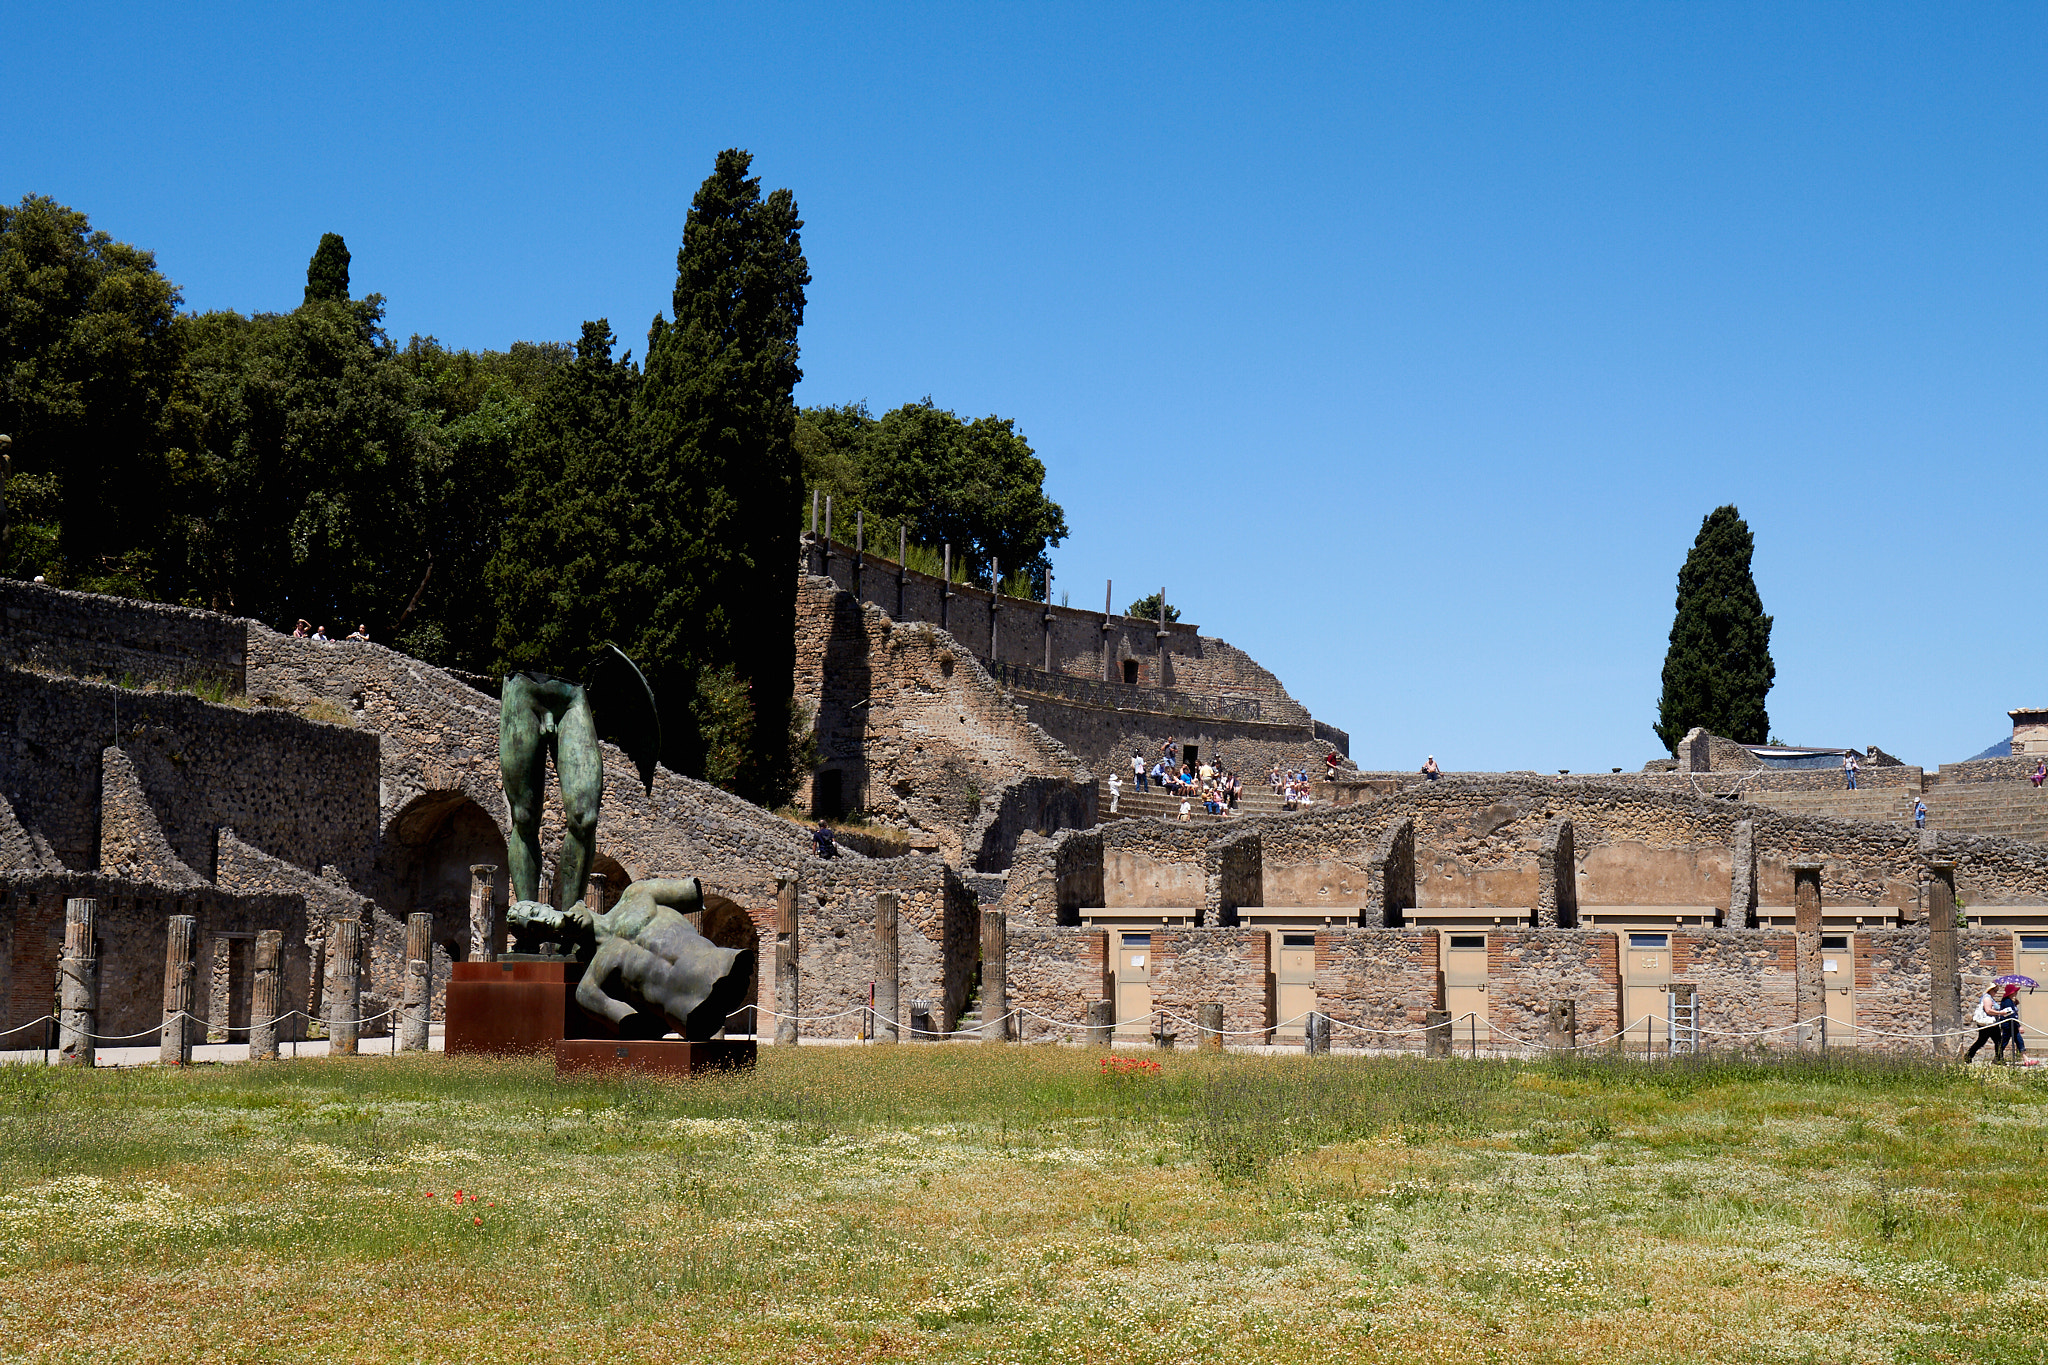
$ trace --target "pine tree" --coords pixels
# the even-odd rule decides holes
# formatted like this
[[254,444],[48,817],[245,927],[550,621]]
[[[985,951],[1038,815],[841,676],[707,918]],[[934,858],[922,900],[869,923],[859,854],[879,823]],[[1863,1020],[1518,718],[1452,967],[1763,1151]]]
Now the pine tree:
[[1765,614],[1751,571],[1754,537],[1734,506],[1728,504],[1709,513],[1678,576],[1676,612],[1663,671],[1659,723],[1653,728],[1667,751],[1674,751],[1680,739],[1694,726],[1743,744],[1763,744],[1770,733],[1766,702],[1776,672],[1768,649],[1773,618]]
[[789,529],[796,521],[802,479],[793,439],[800,328],[809,278],[793,196],[781,188],[763,198],[747,152],[727,149],[692,201],[679,254],[672,323],[655,318],[633,420],[639,487],[658,523],[638,553],[659,568],[664,590],[640,633],[641,657],[662,700],[669,766],[699,774],[727,727],[709,722],[719,708],[700,706],[700,686],[716,677],[721,696],[743,688],[752,711],[743,759],[734,764],[730,785],[741,794],[770,804],[787,798],[789,782],[788,715],[793,692],[796,561]]
[[328,301],[346,301],[349,297],[349,274],[350,254],[341,235],[327,232],[322,236],[315,253],[309,262],[303,302]]

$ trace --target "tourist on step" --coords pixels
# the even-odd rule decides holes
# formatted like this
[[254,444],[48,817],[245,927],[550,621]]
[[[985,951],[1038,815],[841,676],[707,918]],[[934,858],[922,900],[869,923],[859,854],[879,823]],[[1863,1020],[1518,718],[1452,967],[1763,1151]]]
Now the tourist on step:
[[2031,776],[2032,783],[2037,789],[2043,785],[2044,779],[2048,779],[2048,759],[2044,759],[2037,762],[2037,768]]
[[1114,814],[1118,812],[1118,803],[1122,785],[1119,775],[1112,774],[1109,784],[1111,799],[1110,813]]
[[1845,790],[1857,790],[1858,766],[1855,755],[1852,751],[1844,754],[1843,768],[1845,780]]
[[1134,791],[1141,793],[1146,790],[1146,771],[1144,761],[1140,752],[1134,751],[1132,755],[1131,764],[1134,774]]
[[1429,755],[1421,769],[1422,775],[1429,781],[1437,781],[1440,776],[1440,770],[1433,755]]
[[1922,799],[1916,798],[1913,816],[1916,829],[1925,829],[1927,810]]

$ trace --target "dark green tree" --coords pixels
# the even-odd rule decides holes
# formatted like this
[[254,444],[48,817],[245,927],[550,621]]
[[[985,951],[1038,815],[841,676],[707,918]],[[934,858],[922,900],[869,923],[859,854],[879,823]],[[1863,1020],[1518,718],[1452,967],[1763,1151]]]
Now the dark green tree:
[[634,549],[656,533],[653,503],[637,492],[630,448],[632,402],[640,377],[628,359],[612,359],[613,334],[605,320],[584,323],[574,359],[545,381],[511,450],[497,520],[501,532],[486,575],[496,614],[496,656],[502,669],[532,668],[573,677],[607,639],[633,652],[644,648],[642,626],[659,608],[666,579],[661,566]]
[[1764,613],[1752,574],[1753,536],[1734,505],[1717,507],[1705,519],[1678,577],[1675,617],[1662,676],[1663,688],[1655,732],[1668,752],[1695,726],[1743,744],[1763,744],[1770,733],[1766,702],[1776,671],[1769,652],[1772,618]]
[[[1157,591],[1130,604],[1124,615],[1133,619],[1157,620],[1159,616],[1161,596]],[[1177,622],[1180,618],[1180,611],[1169,603],[1165,609],[1167,622]]]
[[[1008,582],[1021,570],[1040,592],[1049,563],[1047,551],[1068,533],[1062,508],[1043,494],[1044,468],[1012,421],[994,415],[968,423],[926,398],[872,419],[862,405],[805,409],[799,416],[796,435],[807,487],[835,495],[839,534],[843,537],[856,509],[866,513],[870,543],[889,553],[900,525],[912,543],[934,549],[950,543],[957,562],[981,570],[998,561]],[[808,526],[807,498],[799,511]]]
[[[795,563],[788,530],[798,514],[801,470],[793,439],[800,327],[809,277],[794,197],[784,188],[763,197],[748,152],[726,150],[695,195],[684,229],[670,323],[657,316],[650,332],[646,371],[634,403],[633,428],[640,492],[649,502],[655,524],[645,542],[624,548],[650,562],[661,575],[660,596],[638,633],[640,654],[662,699],[670,766],[697,775],[732,724],[710,721],[717,708],[699,707],[700,686],[730,668],[721,696],[741,688],[751,713],[741,757],[721,780],[749,799],[777,805],[789,792],[788,724],[793,691]],[[701,714],[706,723],[681,723]]]
[[365,622],[377,638],[390,639],[408,623],[407,607],[430,581],[433,454],[419,430],[416,386],[381,330],[383,299],[374,294],[361,301],[314,299],[288,314],[245,317],[229,312],[181,320],[186,357],[172,414],[190,596],[285,627],[301,617],[332,629]]
[[168,476],[160,427],[164,402],[177,372],[179,349],[173,325],[180,292],[158,270],[153,255],[93,230],[86,216],[42,196],[29,196],[13,207],[0,207],[0,429],[13,436],[11,492],[17,519],[6,553],[4,571],[21,577],[40,573],[69,586],[147,596],[156,592]]
[[349,266],[351,257],[341,234],[327,233],[322,236],[315,253],[309,262],[303,302],[349,300]]

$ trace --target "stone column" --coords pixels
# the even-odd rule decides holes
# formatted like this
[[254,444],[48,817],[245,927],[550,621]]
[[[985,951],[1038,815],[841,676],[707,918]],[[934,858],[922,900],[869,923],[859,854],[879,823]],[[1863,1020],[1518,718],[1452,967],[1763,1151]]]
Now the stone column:
[[1085,1041],[1089,1046],[1109,1047],[1112,1042],[1115,1021],[1114,1002],[1110,1000],[1095,1000],[1087,1003]]
[[470,939],[469,960],[473,962],[488,962],[497,960],[499,945],[492,887],[497,865],[472,865],[469,870],[472,878],[469,906]]
[[329,934],[329,985],[326,1002],[330,1056],[357,1054],[360,1031],[361,973],[363,926],[355,917],[338,917],[332,922]]
[[775,998],[776,1021],[775,1042],[779,1045],[795,1045],[798,1041],[799,971],[798,878],[780,876],[777,880],[776,918]]
[[899,621],[904,620],[907,582],[907,530],[903,524],[899,522],[899,547],[897,561],[896,586],[896,607],[895,618]]
[[981,913],[981,964],[982,1038],[987,1041],[1005,1041],[1012,1035],[1008,1013],[1006,968],[1007,962],[1006,917],[1003,911],[985,908]]
[[1447,1010],[1433,1009],[1425,1012],[1425,1056],[1432,1058],[1450,1058],[1452,1049],[1452,1033],[1451,1016]]
[[168,919],[167,949],[159,1061],[164,1065],[190,1064],[196,1021],[191,1015],[195,986],[196,916],[175,914]]
[[95,1034],[98,1026],[99,970],[95,940],[96,900],[80,898],[65,901],[65,936],[59,962],[59,1042],[58,1059],[61,1064],[93,1067],[96,1060]]
[[855,554],[852,561],[852,593],[858,602],[862,596],[862,575],[864,564],[864,507],[856,510],[856,537]]
[[1198,1033],[1196,1042],[1198,1050],[1212,1052],[1224,1051],[1223,1027],[1224,1011],[1222,1003],[1207,1002],[1198,1005],[1197,1010]]
[[1731,883],[1728,907],[1722,921],[1722,927],[1732,929],[1753,928],[1758,901],[1753,820],[1742,820],[1735,823],[1731,852]]
[[427,1051],[429,1044],[432,988],[432,917],[430,913],[419,912],[408,915],[406,941],[406,971],[400,1023],[396,1046],[399,1051]]
[[275,1060],[279,1054],[279,1016],[283,997],[280,962],[282,941],[282,930],[264,930],[257,933],[253,949],[253,960],[249,1044],[251,1060]]
[[210,943],[206,1043],[221,1044],[231,1040],[232,939],[216,934]]
[[[1929,859],[1925,864],[1927,879],[1928,952],[1930,980],[1930,1033],[1955,1034],[1964,1027],[1961,975],[1961,956],[1954,897],[1954,863]],[[1950,1036],[1933,1039],[1933,1052],[1938,1057],[1953,1057],[1968,1040]]]
[[1824,864],[1816,859],[1791,862],[1795,880],[1795,1006],[1797,1018],[1804,1021],[1795,1034],[1802,1048],[1818,1048],[1821,1035],[1818,1019],[1825,1013],[1825,993],[1821,975],[1820,943],[1822,923],[1822,895],[1821,876]]
[[605,899],[608,893],[608,880],[606,874],[592,872],[587,874],[583,897],[583,903],[588,911],[594,916],[603,912],[605,908]]
[[1305,1041],[1307,1053],[1313,1056],[1329,1055],[1331,1038],[1331,1021],[1329,1016],[1318,1009],[1310,1012],[1307,1024]]
[[900,1039],[899,1007],[899,896],[892,892],[881,892],[875,896],[875,952],[874,1023],[876,1044],[895,1045]]
[[1577,1049],[1576,1000],[1555,1000],[1549,1004],[1546,1034],[1546,1042],[1551,1049],[1560,1051]]

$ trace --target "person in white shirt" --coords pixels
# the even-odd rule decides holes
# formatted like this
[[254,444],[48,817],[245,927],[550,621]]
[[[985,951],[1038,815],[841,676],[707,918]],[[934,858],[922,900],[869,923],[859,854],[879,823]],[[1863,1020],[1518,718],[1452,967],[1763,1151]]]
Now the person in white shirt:
[[1109,813],[1117,813],[1122,783],[1118,775],[1112,774],[1109,784],[1112,799]]

